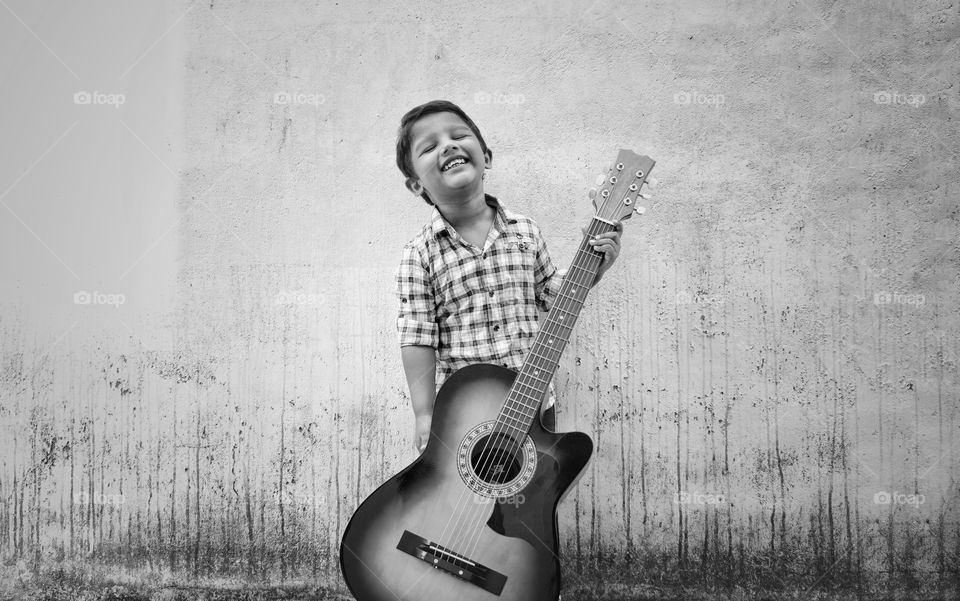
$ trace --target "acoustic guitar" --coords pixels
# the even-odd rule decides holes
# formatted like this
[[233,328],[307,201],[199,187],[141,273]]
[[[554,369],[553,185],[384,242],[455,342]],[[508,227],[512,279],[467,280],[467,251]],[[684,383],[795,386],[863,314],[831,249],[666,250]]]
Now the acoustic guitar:
[[592,455],[593,443],[587,435],[579,432],[557,433],[545,429],[539,417],[542,402],[602,260],[602,254],[589,245],[591,237],[614,229],[614,220],[624,220],[644,210],[636,204],[655,160],[621,149],[593,200],[595,212],[552,306],[519,372],[493,364],[472,364],[450,375],[436,395],[428,444],[416,460],[373,492],[356,510],[343,535],[340,553],[341,569],[352,594],[360,601],[556,601],[560,591],[557,506],[579,477]]

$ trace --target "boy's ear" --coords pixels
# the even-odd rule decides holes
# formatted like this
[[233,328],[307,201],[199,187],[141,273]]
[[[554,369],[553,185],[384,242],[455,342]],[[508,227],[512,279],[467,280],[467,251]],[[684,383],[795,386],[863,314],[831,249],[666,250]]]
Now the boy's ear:
[[420,179],[412,178],[406,178],[405,185],[413,194],[417,196],[421,195],[423,191],[423,187],[419,180]]
[[492,166],[493,154],[491,150],[487,149],[484,154],[485,161],[484,162],[485,169],[489,169],[493,167]]

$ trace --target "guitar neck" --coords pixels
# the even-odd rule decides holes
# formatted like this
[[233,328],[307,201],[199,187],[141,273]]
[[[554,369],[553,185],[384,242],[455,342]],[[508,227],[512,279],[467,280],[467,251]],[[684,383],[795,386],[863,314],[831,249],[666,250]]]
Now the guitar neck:
[[643,208],[633,205],[639,197],[648,198],[639,192],[656,162],[649,157],[639,155],[627,149],[621,149],[614,164],[600,180],[593,196],[595,214],[564,278],[551,308],[533,344],[500,412],[497,422],[522,437],[529,431],[545,397],[590,289],[596,278],[603,256],[590,245],[592,237],[615,230],[614,222],[629,219],[634,212],[643,213]]
[[576,322],[601,265],[603,254],[593,249],[589,242],[594,236],[615,230],[613,223],[594,216],[588,228],[588,234],[584,236],[560,286],[559,291],[546,318],[541,324],[538,334],[501,412],[508,423],[519,431],[526,432],[539,411],[540,404],[545,397],[550,383],[558,367],[560,358],[569,340]]

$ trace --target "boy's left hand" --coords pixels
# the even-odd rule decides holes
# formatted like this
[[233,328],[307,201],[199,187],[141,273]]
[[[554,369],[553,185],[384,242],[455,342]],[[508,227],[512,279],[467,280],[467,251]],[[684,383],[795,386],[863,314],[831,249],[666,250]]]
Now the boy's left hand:
[[[612,266],[619,254],[620,250],[620,240],[623,229],[623,223],[620,221],[614,221],[615,229],[614,231],[597,235],[589,242],[595,250],[604,254],[604,256],[598,270],[598,278]],[[587,234],[586,227],[582,231]]]
[[[590,243],[595,250],[604,254],[601,264],[598,270],[597,278],[594,284],[596,284],[604,273],[612,266],[619,254],[620,250],[620,240],[623,229],[623,223],[620,221],[614,221],[615,231],[609,232],[595,236]],[[654,188],[659,184],[655,178],[650,178],[647,183],[649,188]],[[596,197],[597,192],[597,188],[592,188],[587,195],[592,199]],[[607,177],[604,173],[598,176],[598,185]],[[585,236],[587,233],[587,228],[581,228]],[[611,164],[610,168],[611,170],[615,167]],[[649,198],[649,196],[644,196],[644,198]]]

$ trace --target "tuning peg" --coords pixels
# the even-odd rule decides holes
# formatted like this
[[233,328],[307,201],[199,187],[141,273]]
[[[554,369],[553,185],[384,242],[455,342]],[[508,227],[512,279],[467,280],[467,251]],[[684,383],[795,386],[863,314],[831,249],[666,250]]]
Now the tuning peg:
[[606,175],[604,174],[599,174],[596,179],[595,181],[595,185],[599,186],[603,185],[606,181]]
[[641,206],[636,206],[634,210],[637,214],[642,214],[645,212],[645,208]]
[[591,188],[588,192],[588,198],[593,199],[596,197],[597,193],[597,189],[595,188]]
[[639,196],[644,199],[646,200],[650,200],[652,198],[651,195],[644,193],[640,193]]
[[659,184],[659,180],[656,178],[649,178],[646,182],[647,186],[651,188],[657,188]]

